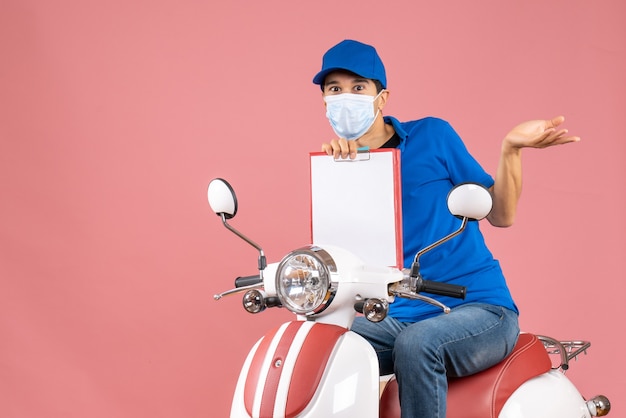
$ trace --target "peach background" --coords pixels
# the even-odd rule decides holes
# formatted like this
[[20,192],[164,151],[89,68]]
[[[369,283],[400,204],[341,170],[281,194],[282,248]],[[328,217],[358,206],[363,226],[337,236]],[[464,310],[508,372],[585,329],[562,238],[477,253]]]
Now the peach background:
[[310,83],[326,48],[347,37],[375,44],[387,65],[391,98],[387,112],[405,120],[434,114],[450,121],[485,168],[495,170],[501,138],[511,126],[525,119],[567,115],[567,127],[583,141],[566,147],[525,151],[525,189],[516,226],[505,230],[483,227],[493,250],[503,264],[520,308],[523,329],[563,339],[588,339],[594,342],[588,356],[575,363],[569,374],[585,395],[604,393],[612,399],[616,418],[625,414],[626,370],[622,356],[626,310],[623,302],[626,194],[624,119],[626,99],[626,4],[620,0],[590,2],[566,0],[392,1],[319,1],[315,2],[160,0],[4,0],[0,1],[0,417],[226,417],[238,370],[249,348],[267,328],[291,317],[281,310],[252,317],[241,309],[238,297],[215,303],[212,294],[230,287],[235,276],[255,273],[256,252],[225,231],[206,203],[205,188],[212,177],[227,177],[238,191],[241,212],[232,224],[262,244],[271,262],[309,240],[308,154],[331,136],[317,87]]

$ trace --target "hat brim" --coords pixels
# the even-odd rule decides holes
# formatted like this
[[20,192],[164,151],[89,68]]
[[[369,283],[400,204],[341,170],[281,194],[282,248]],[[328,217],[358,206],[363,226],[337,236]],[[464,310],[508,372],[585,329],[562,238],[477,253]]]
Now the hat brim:
[[[370,75],[364,74],[360,74],[350,69],[342,67],[334,67],[332,68],[328,68],[321,71],[317,73],[313,79],[313,83],[322,86],[326,77],[332,72],[339,71],[348,72],[367,79],[376,80],[382,83],[382,81],[375,78]],[[382,88],[386,88],[385,84]]]
[[319,72],[313,79],[313,83],[318,85],[322,85],[327,75],[335,71],[346,71],[353,72],[344,68],[334,67],[335,68],[331,68],[325,69]]

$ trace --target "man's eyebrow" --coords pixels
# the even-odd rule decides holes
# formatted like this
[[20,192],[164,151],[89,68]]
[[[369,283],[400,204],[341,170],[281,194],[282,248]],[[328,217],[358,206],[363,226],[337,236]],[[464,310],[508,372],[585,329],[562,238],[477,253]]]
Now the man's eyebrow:
[[[371,82],[371,80],[366,78],[355,78],[350,81],[353,84],[357,84],[364,83],[366,84]],[[323,84],[328,85],[335,85],[340,83],[338,82],[340,81],[331,79],[327,81]]]

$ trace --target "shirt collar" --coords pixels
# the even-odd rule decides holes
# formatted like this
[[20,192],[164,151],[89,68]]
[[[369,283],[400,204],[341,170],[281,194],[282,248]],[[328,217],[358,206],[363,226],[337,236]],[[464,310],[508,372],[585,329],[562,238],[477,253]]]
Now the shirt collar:
[[384,116],[384,120],[386,124],[391,124],[396,132],[400,138],[400,143],[399,148],[404,151],[406,140],[408,136],[407,132],[403,129],[400,122],[395,118],[391,116]]

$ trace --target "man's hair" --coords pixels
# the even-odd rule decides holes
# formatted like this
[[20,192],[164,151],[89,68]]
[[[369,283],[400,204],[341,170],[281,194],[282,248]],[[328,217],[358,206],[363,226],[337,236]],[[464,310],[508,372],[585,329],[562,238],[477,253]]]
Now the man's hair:
[[382,83],[378,80],[373,80],[371,81],[375,84],[377,93],[380,93],[383,89]]

